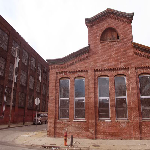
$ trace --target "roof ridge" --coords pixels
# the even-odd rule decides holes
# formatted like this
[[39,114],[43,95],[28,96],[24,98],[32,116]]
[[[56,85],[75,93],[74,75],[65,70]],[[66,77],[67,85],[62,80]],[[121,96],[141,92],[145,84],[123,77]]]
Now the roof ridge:
[[135,13],[129,13],[123,12],[109,8],[107,8],[107,9],[90,18],[85,18],[85,22],[87,26],[88,23],[91,23],[99,18],[103,17],[104,16],[108,16],[108,14],[112,14],[116,15],[120,17],[124,17],[130,21],[131,22],[132,22],[134,14]]

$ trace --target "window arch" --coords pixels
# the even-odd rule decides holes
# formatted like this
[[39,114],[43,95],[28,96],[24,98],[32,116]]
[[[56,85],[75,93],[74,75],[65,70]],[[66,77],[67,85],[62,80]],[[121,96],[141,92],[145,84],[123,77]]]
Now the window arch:
[[103,32],[101,36],[100,41],[115,41],[119,39],[119,36],[117,31],[116,30],[116,29],[109,27],[110,28],[106,28]]

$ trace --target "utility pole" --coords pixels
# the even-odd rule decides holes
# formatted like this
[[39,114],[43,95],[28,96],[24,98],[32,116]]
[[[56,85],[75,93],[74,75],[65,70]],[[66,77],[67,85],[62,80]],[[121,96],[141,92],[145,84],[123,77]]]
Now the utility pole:
[[16,47],[15,52],[15,61],[13,73],[13,79],[12,88],[11,95],[10,108],[9,118],[8,127],[10,127],[11,119],[12,106],[13,98],[13,94],[14,82],[16,82],[16,77],[17,77],[15,73],[16,69],[18,66],[19,60],[21,59],[18,58],[17,53],[18,47]]

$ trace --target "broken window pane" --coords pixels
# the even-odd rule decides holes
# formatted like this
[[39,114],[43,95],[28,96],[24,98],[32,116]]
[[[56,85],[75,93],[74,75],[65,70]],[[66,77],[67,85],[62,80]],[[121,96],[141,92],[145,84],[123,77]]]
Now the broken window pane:
[[28,53],[23,49],[22,61],[26,66],[28,63]]
[[45,105],[46,103],[44,99],[42,101],[42,111],[45,111]]
[[36,90],[38,92],[40,92],[40,83],[41,82],[37,81]]
[[127,118],[127,104],[126,89],[126,81],[124,76],[116,76],[115,79],[115,88],[116,104],[116,117],[120,119]]
[[16,56],[16,49],[17,51],[17,55],[19,58],[19,54],[20,48],[19,44],[14,41],[13,40],[11,52],[14,57]]
[[25,71],[21,70],[20,80],[20,84],[24,86],[26,86],[27,77],[27,73]]
[[47,85],[43,84],[43,88],[42,93],[44,96],[46,93],[46,86]]
[[28,109],[33,109],[34,97],[33,95],[29,95],[28,98]]
[[24,107],[26,98],[26,94],[25,93],[21,93],[20,91],[19,96],[18,108],[19,107]]
[[75,118],[85,118],[85,109],[75,109]]
[[31,62],[30,66],[33,71],[35,70],[35,60],[32,56],[30,60]]
[[60,95],[59,108],[59,117],[62,118],[69,118],[69,79],[61,79],[60,82],[60,88],[59,86],[60,91]]
[[5,66],[6,61],[5,60],[4,58],[0,57],[0,76],[4,76]]
[[[8,87],[6,89],[6,105],[10,105],[11,99],[11,93],[12,89]],[[16,92],[17,91],[13,90],[13,95],[12,106],[15,106],[16,98]]]
[[9,80],[13,80],[13,76],[14,64],[10,63],[9,72],[8,80],[9,78]]
[[141,106],[142,118],[145,119],[150,119],[150,75],[141,75],[140,77],[139,75],[140,88],[140,92]]
[[30,89],[34,89],[34,79],[31,75],[29,78],[29,87]]
[[0,47],[4,49],[6,52],[7,50],[8,40],[8,36],[4,31],[0,29]]

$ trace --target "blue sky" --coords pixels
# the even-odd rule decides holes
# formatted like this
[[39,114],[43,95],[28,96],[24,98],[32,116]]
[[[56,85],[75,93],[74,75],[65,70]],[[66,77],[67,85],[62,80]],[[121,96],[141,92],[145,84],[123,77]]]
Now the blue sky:
[[149,17],[150,13],[150,0],[89,0],[0,0],[0,14],[7,22],[13,26],[16,30],[29,44],[35,50],[45,59],[50,59],[61,58],[88,45],[88,32],[87,28],[85,24],[85,18],[89,18],[108,8],[116,9],[117,10],[130,13],[134,12],[132,27],[133,41],[150,47],[150,29],[149,27],[150,21]]

